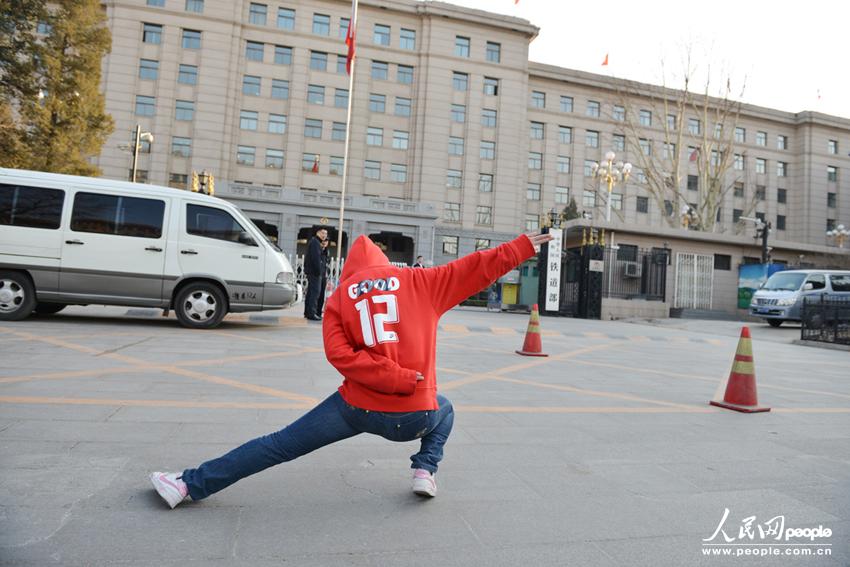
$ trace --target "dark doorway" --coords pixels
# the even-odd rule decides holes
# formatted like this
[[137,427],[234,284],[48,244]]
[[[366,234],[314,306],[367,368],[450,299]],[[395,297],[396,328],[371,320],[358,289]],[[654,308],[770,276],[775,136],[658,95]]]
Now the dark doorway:
[[[316,233],[320,229],[325,229],[328,231],[329,249],[329,255],[336,258],[337,252],[337,244],[338,228],[326,225],[312,225],[314,226],[301,228],[298,233],[297,240],[296,255],[302,255],[306,254],[309,241]],[[348,242],[347,233],[343,231],[342,238],[342,255],[344,258],[347,252]]]
[[396,232],[381,231],[375,234],[370,234],[369,238],[379,246],[391,262],[403,263],[407,265],[412,265],[413,261],[414,243],[412,238]]
[[275,225],[267,222],[260,219],[256,219],[252,218],[251,220],[269,239],[273,243],[277,245],[278,243],[279,234],[278,227]]

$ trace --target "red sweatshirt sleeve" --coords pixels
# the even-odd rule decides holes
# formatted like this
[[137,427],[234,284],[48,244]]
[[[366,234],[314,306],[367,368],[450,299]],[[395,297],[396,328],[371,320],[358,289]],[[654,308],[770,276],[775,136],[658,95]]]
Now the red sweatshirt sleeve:
[[416,370],[404,368],[391,359],[366,349],[355,349],[351,344],[342,325],[337,297],[337,301],[331,301],[326,310],[323,325],[323,336],[325,353],[328,360],[346,379],[354,381],[372,390],[386,394],[410,395],[416,390]]
[[479,291],[522,262],[536,253],[528,236],[523,235],[513,240],[490,250],[476,252],[442,266],[422,271],[427,280],[433,306],[440,315],[455,306],[461,301]]

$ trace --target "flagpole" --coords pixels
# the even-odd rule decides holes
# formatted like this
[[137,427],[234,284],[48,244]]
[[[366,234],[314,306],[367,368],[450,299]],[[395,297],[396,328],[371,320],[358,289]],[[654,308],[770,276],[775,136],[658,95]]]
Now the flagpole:
[[[343,170],[342,187],[340,196],[339,219],[339,225],[337,239],[337,270],[335,287],[341,279],[341,271],[340,267],[341,263],[345,199],[347,187],[349,164],[351,121],[353,102],[353,92],[356,61],[356,50],[350,60],[348,103],[347,112]],[[352,18],[349,24],[350,29],[348,34],[356,44],[356,29],[358,6],[358,0],[353,0]]]

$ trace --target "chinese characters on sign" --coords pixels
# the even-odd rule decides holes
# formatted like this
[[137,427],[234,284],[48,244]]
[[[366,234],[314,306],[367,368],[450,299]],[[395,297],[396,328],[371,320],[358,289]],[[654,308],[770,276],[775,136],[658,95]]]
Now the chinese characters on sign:
[[548,311],[559,311],[561,268],[561,258],[562,240],[563,232],[560,230],[549,230],[553,238],[548,244],[547,268],[545,276],[546,278],[546,288],[545,309]]

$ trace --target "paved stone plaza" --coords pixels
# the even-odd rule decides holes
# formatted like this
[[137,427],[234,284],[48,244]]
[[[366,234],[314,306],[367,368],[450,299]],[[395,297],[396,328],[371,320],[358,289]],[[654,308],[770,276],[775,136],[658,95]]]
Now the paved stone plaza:
[[[296,310],[229,318],[217,331],[188,331],[155,311],[93,307],[70,308],[58,315],[0,325],[0,565],[399,566],[695,566],[743,565],[836,567],[850,565],[850,353],[790,344],[800,330],[751,325],[760,401],[774,411],[746,416],[707,405],[732,365],[740,323],[691,321],[609,322],[543,318],[544,359],[518,357],[528,316],[458,309],[444,317],[437,346],[440,390],[456,404],[455,428],[438,476],[439,497],[424,502],[409,491],[412,444],[397,444],[362,435],[251,477],[208,499],[169,510],[150,487],[146,475],[153,470],[181,470],[222,453],[248,439],[281,428],[334,390],[341,379],[323,356],[320,326],[300,318]],[[777,524],[782,515],[785,528],[829,528],[832,536],[778,541],[758,533]],[[746,552],[764,549],[795,553],[832,551],[830,556],[723,557],[707,555],[713,549]]]

